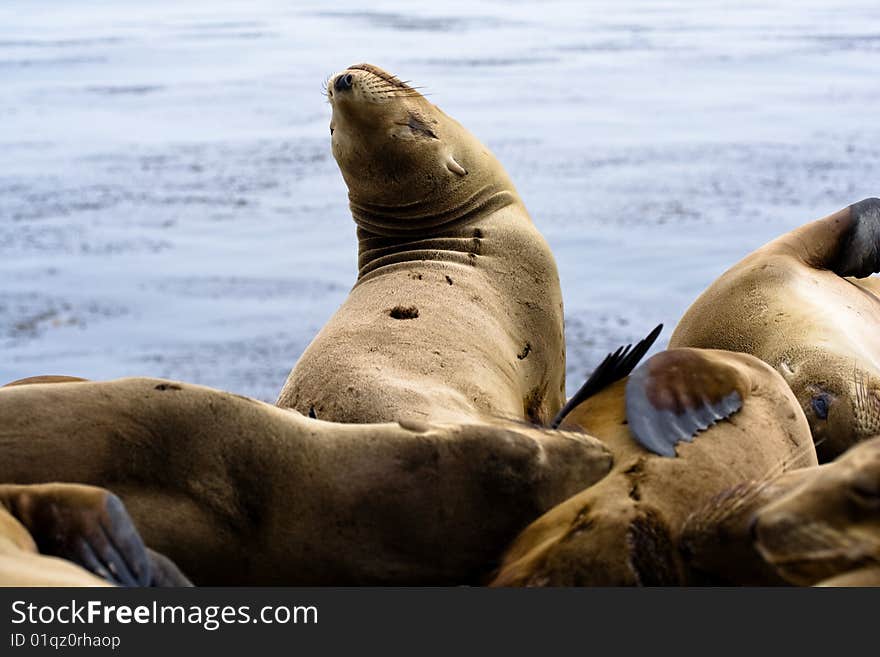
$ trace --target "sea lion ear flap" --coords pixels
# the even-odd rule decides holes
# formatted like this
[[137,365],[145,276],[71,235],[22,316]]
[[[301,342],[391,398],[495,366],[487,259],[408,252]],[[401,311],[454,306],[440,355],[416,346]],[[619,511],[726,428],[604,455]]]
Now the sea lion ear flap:
[[626,388],[626,415],[630,432],[642,447],[661,456],[676,457],[675,446],[680,441],[691,442],[697,434],[740,410],[750,389],[748,376],[734,366],[697,349],[672,349],[657,354],[647,361],[630,375]]
[[460,176],[464,176],[468,174],[468,171],[457,162],[451,153],[447,154],[446,165],[447,169],[452,172]]

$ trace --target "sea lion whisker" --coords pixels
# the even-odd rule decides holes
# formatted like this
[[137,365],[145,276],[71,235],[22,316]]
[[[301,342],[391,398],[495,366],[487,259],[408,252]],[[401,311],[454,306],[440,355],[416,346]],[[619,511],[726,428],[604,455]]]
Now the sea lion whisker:
[[800,447],[792,454],[786,458],[784,458],[777,464],[770,468],[766,474],[761,479],[761,481],[768,482],[778,476],[783,472],[789,469],[797,461],[811,452],[815,450],[815,444],[810,443]]

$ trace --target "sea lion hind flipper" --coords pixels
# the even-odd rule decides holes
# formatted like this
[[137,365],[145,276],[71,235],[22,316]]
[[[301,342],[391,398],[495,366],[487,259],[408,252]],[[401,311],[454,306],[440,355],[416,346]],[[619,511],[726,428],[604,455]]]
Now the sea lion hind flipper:
[[857,278],[864,278],[880,271],[880,198],[868,198],[850,206],[851,225],[842,238],[838,252],[830,268],[840,276],[851,276]]
[[657,339],[663,327],[662,323],[657,326],[643,339],[635,345],[622,346],[612,353],[608,354],[605,358],[594,370],[587,380],[581,387],[568,401],[551,423],[551,428],[557,428],[569,413],[580,404],[611,384],[629,375]]
[[646,449],[661,456],[676,457],[675,445],[681,441],[691,442],[697,434],[740,410],[750,386],[742,373],[729,364],[715,360],[695,349],[673,349],[656,354],[631,374],[626,385],[626,415],[629,429],[636,442]]

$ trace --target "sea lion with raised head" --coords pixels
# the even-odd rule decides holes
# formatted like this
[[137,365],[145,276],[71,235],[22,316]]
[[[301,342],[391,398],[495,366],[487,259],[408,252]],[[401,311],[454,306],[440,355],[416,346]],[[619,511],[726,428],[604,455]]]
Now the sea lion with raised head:
[[586,433],[545,430],[524,420],[547,424],[563,402],[564,360],[561,296],[554,260],[501,166],[475,138],[411,88],[380,69],[366,64],[349,68],[330,79],[332,149],[346,181],[359,239],[361,272],[347,300],[299,360],[278,400],[281,408],[198,386],[148,378],[17,386],[0,390],[0,482],[72,481],[109,487],[124,501],[146,543],[171,556],[198,584],[455,584],[473,582],[494,566],[499,553],[522,527],[549,508],[604,476],[612,465],[609,451]]
[[492,584],[499,586],[676,585],[691,583],[691,575],[677,548],[682,525],[695,507],[735,483],[773,471],[817,463],[807,423],[790,389],[772,369],[754,357],[729,352],[693,349],[676,349],[658,353],[627,377],[580,401],[562,421],[562,428],[580,429],[601,439],[614,455],[614,468],[605,478],[557,506],[533,522],[509,546]]
[[880,432],[880,282],[869,275],[880,271],[880,199],[866,199],[831,215],[793,230],[755,251],[719,277],[688,309],[671,337],[669,346],[723,349],[753,354],[775,368],[791,386],[808,419],[821,462],[832,460],[856,442]]
[[328,421],[372,423],[408,418],[458,421],[479,415],[499,416],[547,424],[564,402],[564,347],[562,301],[555,261],[547,244],[533,224],[508,175],[492,154],[471,133],[409,86],[378,67],[360,63],[332,77],[326,90],[332,109],[332,151],[346,182],[359,245],[359,276],[347,299],[300,357],[276,403]]

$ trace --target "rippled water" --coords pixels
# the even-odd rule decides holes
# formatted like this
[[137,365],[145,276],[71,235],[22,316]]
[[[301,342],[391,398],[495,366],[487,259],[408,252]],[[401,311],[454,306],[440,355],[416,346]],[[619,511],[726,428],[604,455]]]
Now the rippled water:
[[425,87],[432,99],[483,139],[506,165],[558,259],[566,304],[570,390],[608,349],[643,336],[658,320],[668,323],[664,339],[690,301],[727,266],[778,233],[864,197],[880,195],[880,6],[876,1],[743,3],[525,2],[364,3],[200,2],[3,1],[0,14],[0,381],[45,372],[101,378],[140,374],[174,377],[272,400],[304,347],[344,298],[355,277],[355,238],[341,178],[329,153],[328,109],[320,92],[327,75],[352,63],[369,60]]

